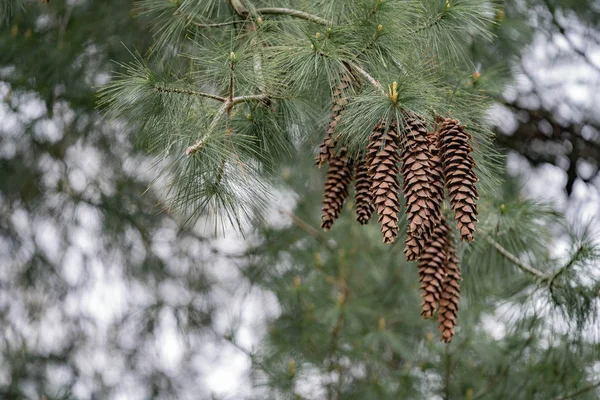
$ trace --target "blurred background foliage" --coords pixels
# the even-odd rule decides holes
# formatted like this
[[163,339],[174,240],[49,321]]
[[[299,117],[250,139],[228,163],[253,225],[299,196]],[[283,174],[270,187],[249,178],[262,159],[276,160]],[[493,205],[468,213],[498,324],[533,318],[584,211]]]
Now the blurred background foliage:
[[[465,279],[458,334],[451,347],[438,344],[433,323],[419,319],[416,269],[404,262],[400,247],[382,248],[375,226],[360,230],[348,209],[329,235],[316,230],[323,174],[309,165],[311,158],[292,159],[277,168],[283,181],[267,223],[255,228],[244,241],[233,235],[214,239],[200,226],[182,228],[149,185],[155,174],[153,160],[133,147],[127,127],[104,119],[96,110],[96,87],[107,82],[120,63],[134,60],[130,48],[146,55],[154,42],[147,17],[133,18],[134,5],[127,0],[38,2],[0,0],[0,217],[0,399],[103,399],[294,398],[597,399],[600,385],[597,325],[598,253],[588,238],[597,234],[597,220],[568,232],[556,212],[526,196],[563,190],[575,199],[558,203],[568,212],[584,205],[586,215],[598,213],[600,138],[598,117],[600,66],[600,3],[592,0],[506,0],[497,10],[493,42],[472,42],[471,55],[477,66],[473,80],[487,86],[496,102],[498,148],[509,153],[507,182],[497,198],[485,203],[486,216],[481,225],[482,232],[503,232],[502,245],[547,276],[536,280],[484,241],[462,250]],[[533,237],[526,228],[544,227],[549,237]],[[519,181],[530,167],[535,179]],[[547,188],[541,176],[559,183]],[[172,0],[151,0],[168,8]],[[507,224],[519,218],[519,226]]]

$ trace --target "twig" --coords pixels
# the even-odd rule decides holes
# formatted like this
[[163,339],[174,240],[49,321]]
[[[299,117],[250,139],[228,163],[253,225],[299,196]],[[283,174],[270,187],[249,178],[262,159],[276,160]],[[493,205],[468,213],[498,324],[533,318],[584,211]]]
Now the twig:
[[600,382],[596,383],[583,388],[578,391],[562,397],[557,398],[554,400],[568,400],[573,399],[583,394],[598,388],[600,388]]
[[[251,6],[253,14],[287,15],[324,25],[332,25],[332,22],[326,19],[309,13],[298,10],[287,8],[278,8],[272,7],[255,9]],[[236,13],[241,16],[246,17],[251,13],[245,5],[244,5],[242,0],[229,0],[230,4]],[[247,3],[251,5],[248,1]]]
[[487,240],[498,252],[522,270],[535,276],[543,281],[547,281],[552,277],[526,264],[520,260],[514,255],[507,250],[499,243],[492,239],[493,238],[488,237]]
[[210,124],[206,134],[201,137],[197,142],[187,148],[185,152],[186,156],[189,156],[195,153],[201,149],[204,143],[204,138],[210,134],[216,127],[223,116],[231,106],[231,102],[227,98],[219,109]]
[[269,96],[265,94],[261,94],[257,95],[253,95],[241,96],[234,97],[231,101],[231,106],[244,102],[251,101],[261,101],[269,99]]
[[510,363],[507,363],[504,367],[500,374],[496,374],[492,379],[488,386],[473,396],[473,400],[478,400],[486,396],[491,393],[491,392],[498,384],[506,374],[508,371],[511,365]]
[[205,24],[192,21],[191,22],[194,26],[201,27],[220,27],[232,25],[236,24],[242,22],[240,21],[232,21],[217,23],[213,23]]
[[576,262],[583,249],[582,247],[578,247],[577,251],[576,252],[566,265],[558,269],[557,271],[552,274],[548,281],[548,286],[551,290],[556,277],[557,278],[563,273],[572,267]]
[[451,363],[451,355],[449,350],[447,346],[446,348],[446,356],[447,354],[446,361],[445,375],[444,382],[445,380],[444,396],[444,400],[449,400],[450,398],[450,391]]
[[262,94],[260,95],[254,95],[242,96],[234,97],[232,100],[223,98],[223,105],[220,107],[208,128],[206,133],[192,145],[187,148],[185,152],[186,156],[192,155],[200,150],[204,144],[204,140],[206,136],[213,132],[222,117],[235,105],[243,102],[250,101],[259,101],[268,99],[267,95]]
[[373,77],[366,71],[363,69],[358,65],[350,61],[348,62],[347,62],[350,67],[367,79],[367,81],[377,89],[383,94],[385,95],[386,93],[382,85]]
[[255,11],[260,14],[284,15],[288,15],[320,24],[325,26],[332,25],[332,22],[328,20],[321,17],[298,10],[291,9],[287,8],[259,8]]
[[301,229],[311,236],[321,240],[326,241],[326,239],[319,230],[316,229],[309,224],[304,221],[294,214],[286,210],[280,209],[279,212],[291,218],[294,223]]
[[226,102],[226,98],[219,96],[207,93],[197,91],[188,89],[183,89],[167,87],[163,86],[155,85],[154,87],[156,91],[166,93],[175,93],[203,97],[215,100],[222,102]]

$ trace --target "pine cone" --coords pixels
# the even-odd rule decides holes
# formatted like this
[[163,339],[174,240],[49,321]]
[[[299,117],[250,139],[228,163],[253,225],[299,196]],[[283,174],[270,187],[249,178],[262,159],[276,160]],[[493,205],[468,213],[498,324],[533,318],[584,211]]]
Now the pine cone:
[[441,333],[441,340],[446,343],[450,343],[455,333],[455,327],[457,324],[457,318],[460,296],[460,286],[461,276],[458,259],[456,253],[451,237],[447,235],[447,258],[445,266],[445,276],[440,296],[438,314],[438,326]]
[[400,158],[398,153],[399,141],[399,137],[395,123],[391,124],[387,133],[385,131],[385,122],[382,121],[376,125],[371,135],[367,149],[367,158],[369,173],[372,179],[371,191],[373,198],[373,203],[378,216],[378,221],[381,225],[381,230],[383,237],[383,242],[387,244],[393,243],[398,233],[398,214],[400,207],[398,196],[399,189],[398,174],[398,165]]
[[402,172],[404,179],[403,191],[406,200],[407,232],[405,253],[409,262],[417,259],[420,252],[430,238],[434,227],[440,218],[440,206],[434,181],[429,141],[427,135],[427,131],[422,120],[418,118],[407,117],[405,121],[405,139],[403,143],[402,156],[403,161]]
[[367,224],[372,215],[374,209],[373,204],[373,196],[371,191],[372,181],[371,177],[368,172],[368,168],[364,159],[357,164],[355,187],[355,196],[357,220],[362,225]]
[[441,206],[444,200],[444,179],[442,161],[441,161],[439,145],[439,136],[437,131],[428,132],[429,149],[431,154],[431,174],[434,191],[434,197],[438,204]]
[[353,167],[351,161],[344,155],[329,159],[329,165],[324,186],[324,196],[322,210],[322,220],[321,227],[326,231],[330,230],[334,222],[338,217],[345,201],[348,196],[348,188],[352,180]]
[[462,240],[472,241],[476,223],[478,191],[475,184],[478,180],[473,169],[475,163],[471,155],[472,149],[469,143],[470,135],[465,131],[465,126],[461,126],[458,120],[442,119],[440,129],[439,140],[446,186],[450,199],[451,206],[455,213],[457,228],[460,232]]
[[335,129],[342,117],[342,111],[349,101],[344,96],[344,92],[352,85],[353,81],[352,76],[348,74],[341,75],[340,83],[333,89],[333,98],[332,113],[327,132],[325,137],[319,148],[319,152],[315,158],[315,162],[316,166],[321,167],[331,159],[335,157],[335,149],[337,141]]
[[445,269],[445,265],[447,261],[447,245],[448,247],[447,236],[450,230],[444,217],[443,216],[434,229],[431,238],[421,253],[418,265],[419,277],[421,283],[421,287],[423,301],[421,305],[421,315],[426,319],[431,318],[438,306],[444,281]]

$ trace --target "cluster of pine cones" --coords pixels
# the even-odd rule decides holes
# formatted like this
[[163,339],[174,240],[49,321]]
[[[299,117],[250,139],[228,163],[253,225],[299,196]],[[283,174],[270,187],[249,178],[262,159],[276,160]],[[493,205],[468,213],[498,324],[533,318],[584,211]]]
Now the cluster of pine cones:
[[327,133],[316,158],[317,167],[328,164],[322,211],[322,229],[329,230],[338,217],[349,194],[350,183],[355,182],[355,198],[357,222],[367,224],[374,211],[377,213],[384,244],[394,243],[399,231],[400,192],[399,173],[403,176],[403,191],[407,221],[405,248],[406,260],[418,262],[423,302],[421,315],[427,319],[432,317],[437,309],[441,339],[447,343],[453,339],[457,318],[461,276],[451,229],[441,209],[446,189],[461,239],[467,241],[473,240],[477,211],[478,192],[475,186],[477,179],[473,169],[475,164],[471,155],[470,136],[457,120],[438,117],[435,129],[429,132],[421,117],[405,115],[402,127],[395,121],[381,121],[373,128],[366,151],[359,159],[350,158],[345,148],[336,149],[336,129],[348,101],[343,94],[352,84],[352,76],[343,76],[334,91],[332,114]]

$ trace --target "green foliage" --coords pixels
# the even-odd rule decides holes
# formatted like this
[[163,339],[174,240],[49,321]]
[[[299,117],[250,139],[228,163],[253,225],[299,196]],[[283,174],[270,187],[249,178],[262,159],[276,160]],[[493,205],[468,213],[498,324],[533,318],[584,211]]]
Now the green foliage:
[[[199,2],[195,1],[146,0],[137,2],[138,13],[151,19],[156,41],[156,51],[146,60],[130,65],[100,92],[100,104],[112,115],[135,129],[141,146],[149,151],[160,152],[177,173],[185,171],[185,178],[170,176],[178,182],[170,185],[174,207],[191,216],[209,204],[228,211],[229,219],[237,222],[235,208],[246,207],[240,197],[214,194],[215,204],[198,198],[221,187],[214,179],[225,179],[239,169],[220,168],[221,164],[238,165],[237,157],[248,156],[241,164],[249,175],[260,173],[261,179],[270,180],[275,166],[291,152],[290,143],[314,145],[322,135],[331,102],[331,91],[343,74],[352,74],[356,80],[355,91],[339,129],[341,145],[348,145],[355,155],[363,150],[371,129],[382,117],[401,122],[406,114],[420,114],[432,125],[435,113],[460,119],[474,135],[475,157],[479,163],[483,189],[494,187],[498,183],[492,153],[490,135],[484,119],[487,106],[484,81],[475,88],[469,77],[474,68],[466,56],[469,44],[474,39],[490,40],[494,1],[425,1],[365,0],[306,3],[297,11],[270,11],[274,7],[297,7],[296,2],[241,2],[236,9],[220,1]],[[188,190],[183,180],[195,175],[213,178],[195,180],[194,190]],[[218,143],[228,142],[231,146],[213,146],[214,151],[196,151],[207,142]],[[392,101],[387,89],[395,81],[400,92],[397,101]],[[250,114],[251,125],[239,116]],[[182,157],[186,149],[193,157]]]
[[[130,19],[131,4],[121,0],[32,2],[22,11],[14,1],[0,0],[0,11],[12,7],[13,17],[0,30],[0,113],[5,118],[0,126],[0,325],[0,399],[163,398],[524,399],[594,399],[598,397],[598,250],[594,228],[569,231],[560,213],[546,204],[524,198],[521,188],[497,166],[503,162],[486,124],[489,97],[501,93],[513,54],[520,54],[534,33],[528,22],[542,1],[505,1],[506,18],[500,23],[492,2],[480,1],[377,1],[282,0],[245,2],[251,18],[236,14],[227,0],[144,0],[135,5],[136,18]],[[362,149],[373,124],[383,116],[402,120],[404,112],[420,113],[431,124],[435,112],[461,119],[473,136],[481,196],[476,242],[459,246],[463,276],[458,332],[451,346],[442,345],[437,339],[435,322],[420,319],[417,270],[403,259],[401,237],[395,247],[383,247],[376,222],[363,227],[355,223],[350,200],[330,233],[317,231],[323,173],[312,166],[312,151],[325,132],[333,87],[348,70],[359,80],[338,131],[355,153]],[[209,393],[215,353],[220,353],[228,366],[235,364],[231,351],[251,363],[252,387],[229,395]],[[251,233],[243,248],[228,241],[214,241],[173,220],[171,210],[208,230],[227,224],[246,226]],[[279,310],[268,316],[267,330],[253,326],[251,346],[242,319],[266,318],[268,301],[261,297],[256,311],[248,306],[251,293],[263,293]],[[332,21],[331,25],[258,10],[273,6],[294,7]],[[184,355],[170,368],[155,353],[170,352],[169,326]],[[550,1],[596,23],[583,2]],[[240,99],[229,113],[222,108],[233,80],[235,96],[262,96]],[[255,219],[267,206],[281,216],[273,227]],[[293,193],[294,203],[268,199],[272,189]],[[94,88],[102,84],[100,106],[110,117],[102,119],[95,108]],[[401,90],[395,105],[386,93],[394,80]],[[351,65],[359,66],[382,84],[382,91]],[[100,280],[106,285],[105,297],[94,297]],[[131,139],[154,159],[154,163],[129,144]],[[243,306],[231,303],[230,294],[240,295]],[[105,318],[112,308],[120,309],[115,319]],[[55,123],[58,133],[54,137],[45,129]],[[186,157],[185,150],[196,143],[196,152]],[[152,178],[161,191],[147,190]],[[126,305],[110,305],[122,296]],[[89,301],[101,310],[85,309]]]
[[[598,244],[590,242],[590,232],[569,235],[559,214],[549,205],[515,197],[511,184],[480,200],[483,218],[480,222],[476,241],[461,248],[462,292],[457,335],[451,345],[438,344],[435,321],[424,321],[419,315],[418,279],[416,267],[405,261],[401,245],[382,247],[377,223],[361,226],[355,222],[352,203],[347,206],[331,231],[325,235],[312,226],[319,226],[316,205],[320,199],[320,190],[305,190],[305,183],[318,180],[317,172],[308,163],[297,161],[292,168],[286,168],[283,175],[287,185],[304,194],[297,204],[290,225],[284,228],[263,228],[264,241],[251,251],[251,262],[243,271],[250,282],[276,294],[282,314],[271,322],[266,344],[253,353],[256,385],[266,385],[272,398],[345,398],[370,399],[423,398],[474,399],[483,398],[552,399],[582,391],[579,398],[595,399],[596,374],[588,369],[598,358],[597,346],[598,332],[596,328],[597,278],[589,278],[597,272]],[[551,253],[552,244],[556,238],[570,247],[566,255]],[[511,255],[542,277],[516,265]],[[289,362],[294,365],[293,374],[289,369]],[[504,254],[493,244],[499,244]]]

